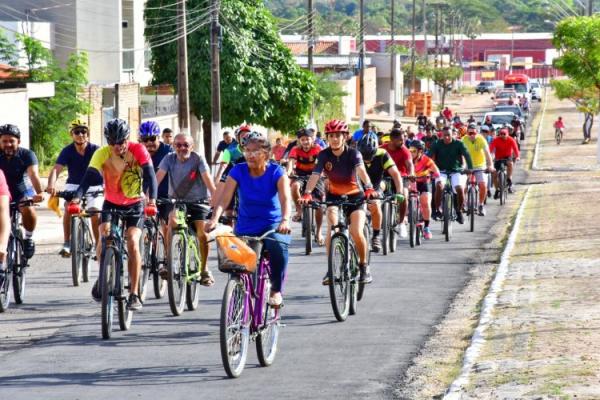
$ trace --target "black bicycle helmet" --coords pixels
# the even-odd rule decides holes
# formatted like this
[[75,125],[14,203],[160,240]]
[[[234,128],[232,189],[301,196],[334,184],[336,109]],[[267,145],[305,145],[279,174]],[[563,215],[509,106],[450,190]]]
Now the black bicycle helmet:
[[1,126],[0,127],[0,135],[9,135],[14,137],[18,139],[20,139],[20,132],[19,128],[15,125],[11,124],[6,124]]
[[114,144],[122,142],[128,139],[130,134],[130,129],[128,123],[124,120],[116,118],[107,122],[104,129],[104,134],[108,144]]
[[367,132],[369,133],[364,134],[357,144],[357,148],[362,155],[364,160],[372,160],[378,148],[379,142],[378,144],[378,139],[376,134],[372,132]]
[[313,129],[309,129],[301,128],[303,129],[299,129],[296,134],[297,138],[299,139],[303,137],[314,137],[314,131]]
[[420,140],[414,140],[410,142],[410,147],[413,147],[419,150],[424,150],[425,146],[424,142]]

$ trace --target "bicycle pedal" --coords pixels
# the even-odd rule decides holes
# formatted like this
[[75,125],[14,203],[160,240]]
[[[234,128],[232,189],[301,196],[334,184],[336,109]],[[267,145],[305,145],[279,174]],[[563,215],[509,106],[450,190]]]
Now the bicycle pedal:
[[129,285],[125,285],[124,288],[128,290],[130,290],[131,286]]

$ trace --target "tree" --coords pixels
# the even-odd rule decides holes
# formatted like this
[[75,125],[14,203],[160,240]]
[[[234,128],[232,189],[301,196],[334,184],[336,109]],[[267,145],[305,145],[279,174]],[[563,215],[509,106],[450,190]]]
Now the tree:
[[18,51],[15,45],[11,42],[9,40],[6,36],[3,30],[0,30],[0,61],[14,67],[17,65],[18,55]]
[[[445,100],[447,92],[452,89],[452,84],[457,80],[461,78],[463,74],[463,68],[456,66],[441,67],[429,66],[422,62],[417,62],[415,65],[415,76],[420,79],[424,79],[425,78],[430,79],[442,90],[441,103],[441,107],[445,107]],[[403,66],[403,70],[407,75],[406,71],[410,71],[410,64],[406,64]]]
[[347,94],[334,79],[333,81],[331,72],[317,75],[317,93],[315,97],[315,119],[318,127],[323,128],[327,121],[333,119],[344,119],[343,104],[343,97],[347,95]]
[[[297,65],[290,51],[279,38],[275,21],[261,0],[221,0],[220,22],[223,26],[223,34],[220,52],[222,120],[224,126],[235,126],[245,121],[284,131],[294,131],[305,124],[315,92],[314,76]],[[207,122],[211,120],[210,45],[208,19],[205,15],[189,21],[188,51],[189,67],[190,107],[192,113]],[[145,11],[146,29],[145,33],[151,46],[174,36],[174,23],[166,24],[167,20],[174,21],[175,8],[161,8],[162,0],[149,0]],[[154,83],[167,83],[176,84],[176,41],[152,49],[151,69],[154,77]],[[189,14],[199,14],[199,10],[206,10],[209,5],[209,0],[187,0]],[[205,135],[211,125],[204,123]]]
[[585,88],[580,86],[573,79],[563,79],[559,80],[552,80],[551,85],[555,91],[556,96],[560,99],[570,99],[576,106],[579,112],[583,112],[585,117],[582,129],[584,139],[591,137],[591,130],[593,125],[594,115],[600,111],[600,104],[598,100],[599,96],[598,90],[594,88]]

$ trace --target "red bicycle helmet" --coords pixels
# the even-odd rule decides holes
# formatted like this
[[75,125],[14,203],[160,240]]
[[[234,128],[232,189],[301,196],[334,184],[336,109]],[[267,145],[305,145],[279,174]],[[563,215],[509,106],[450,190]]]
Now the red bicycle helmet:
[[336,132],[347,133],[349,132],[348,127],[348,125],[343,121],[334,119],[326,123],[325,128],[325,134],[336,133]]

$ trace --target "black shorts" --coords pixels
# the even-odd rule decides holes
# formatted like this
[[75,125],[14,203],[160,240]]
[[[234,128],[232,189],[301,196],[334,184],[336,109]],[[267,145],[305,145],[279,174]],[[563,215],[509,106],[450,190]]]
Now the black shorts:
[[162,204],[157,205],[158,213],[158,217],[160,221],[164,223],[168,223],[168,219],[171,212],[173,208],[173,204],[164,203]]
[[508,162],[511,161],[512,163],[512,157],[511,159],[507,159],[495,160],[494,163],[494,167],[497,171],[498,170],[502,167],[500,166],[503,165],[507,167]]
[[187,222],[202,221],[207,220],[211,211],[209,206],[205,204],[187,204]]
[[137,227],[141,229],[143,227],[144,215],[143,216],[144,208],[142,200],[140,202],[125,206],[119,205],[114,204],[105,200],[102,207],[101,223],[111,222],[113,215],[103,212],[105,211],[112,210],[127,211],[133,214],[132,216],[128,216],[124,217],[125,227],[128,228],[133,227]]
[[[311,194],[314,200],[322,201],[324,197],[324,182],[323,178],[319,178],[317,184],[313,190]],[[308,176],[299,177],[293,181],[298,181],[301,183],[300,188],[300,193],[303,194],[305,190],[310,175]]]
[[419,194],[426,193],[431,193],[431,182],[416,182],[416,187],[417,191]]
[[[342,209],[348,219],[349,219],[351,214],[355,211],[360,210],[365,211],[365,203],[360,203],[355,205],[346,205],[342,206]],[[326,201],[329,202],[337,201],[341,200],[341,196],[334,195],[330,194],[327,194]],[[352,201],[360,199],[364,199],[364,195],[362,194],[348,196],[347,200]]]

